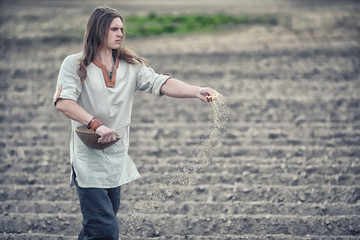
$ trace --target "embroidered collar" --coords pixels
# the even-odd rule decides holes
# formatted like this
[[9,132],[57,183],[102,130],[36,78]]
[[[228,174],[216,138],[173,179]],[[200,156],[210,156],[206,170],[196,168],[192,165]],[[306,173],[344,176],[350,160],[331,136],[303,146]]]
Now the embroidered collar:
[[105,82],[106,86],[110,88],[112,88],[115,86],[116,76],[116,71],[119,65],[119,60],[120,59],[116,58],[114,66],[112,70],[112,74],[111,79],[109,76],[107,71],[106,66],[99,61],[95,59],[92,60],[92,61],[97,67],[101,68]]

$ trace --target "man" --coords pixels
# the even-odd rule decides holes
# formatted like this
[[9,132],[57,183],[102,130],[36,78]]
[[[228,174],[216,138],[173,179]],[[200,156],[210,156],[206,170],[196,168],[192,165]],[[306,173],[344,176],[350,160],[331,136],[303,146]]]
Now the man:
[[[134,96],[136,90],[154,94],[159,97],[164,95],[177,98],[197,98],[204,102],[212,101],[213,97],[217,95],[216,91],[207,87],[203,88],[187,84],[168,75],[154,73],[153,69],[145,65],[144,61],[124,45],[124,20],[115,9],[107,7],[99,7],[93,11],[88,21],[85,35],[83,52],[68,56],[64,61],[60,69],[53,102],[58,110],[71,119],[72,127],[70,143],[71,175],[71,185],[76,185],[83,217],[83,228],[79,235],[79,239],[118,239],[119,232],[116,215],[120,205],[120,194],[121,186],[140,177],[136,167],[128,154],[129,140],[129,128],[131,120],[131,113]],[[107,143],[116,140],[115,133],[119,134],[122,140],[103,150],[92,149],[85,146],[75,133],[75,128],[84,124],[99,135],[98,143]]]

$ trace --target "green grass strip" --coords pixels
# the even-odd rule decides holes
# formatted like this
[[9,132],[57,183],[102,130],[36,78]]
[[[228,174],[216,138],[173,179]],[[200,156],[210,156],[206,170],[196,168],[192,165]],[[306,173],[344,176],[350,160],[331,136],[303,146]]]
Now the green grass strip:
[[257,24],[276,25],[278,21],[276,17],[271,15],[228,15],[224,13],[220,13],[213,15],[200,14],[182,15],[159,15],[155,13],[151,13],[146,16],[140,16],[132,15],[125,18],[127,28],[126,33],[128,37],[143,37],[166,34],[182,34],[194,32],[210,32],[220,28],[221,27],[230,27],[242,24]]

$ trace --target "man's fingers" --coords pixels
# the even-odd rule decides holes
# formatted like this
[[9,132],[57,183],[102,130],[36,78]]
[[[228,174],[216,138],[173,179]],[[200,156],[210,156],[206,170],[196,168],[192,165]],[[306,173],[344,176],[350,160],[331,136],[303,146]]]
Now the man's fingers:
[[98,140],[99,143],[106,143],[111,142],[116,140],[116,138],[115,133],[111,133],[109,134],[105,134],[101,136]]
[[209,94],[205,96],[207,101],[209,102],[210,101],[216,100],[219,96],[219,92],[218,94],[215,90],[215,93],[211,94]]

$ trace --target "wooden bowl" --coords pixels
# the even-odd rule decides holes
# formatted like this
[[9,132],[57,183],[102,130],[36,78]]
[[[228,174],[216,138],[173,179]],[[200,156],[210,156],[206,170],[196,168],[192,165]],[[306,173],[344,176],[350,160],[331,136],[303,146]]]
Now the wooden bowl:
[[114,144],[121,139],[119,135],[115,133],[116,135],[116,140],[108,143],[100,143],[99,144],[98,139],[100,136],[96,134],[93,130],[89,129],[85,126],[80,126],[76,128],[76,132],[78,136],[85,145],[90,148],[95,149],[102,150]]

